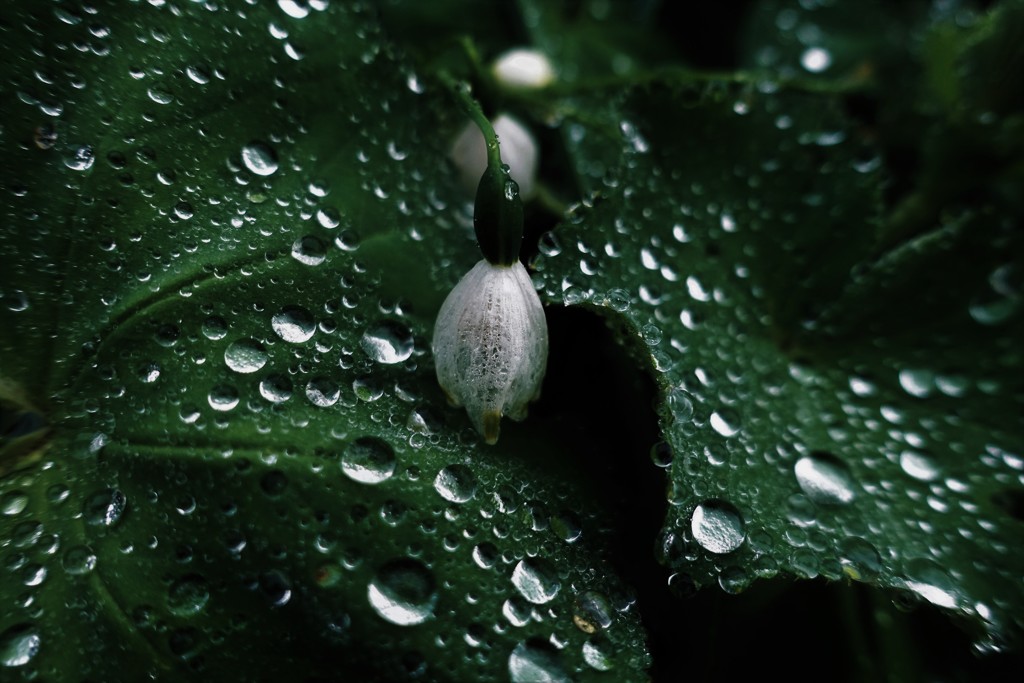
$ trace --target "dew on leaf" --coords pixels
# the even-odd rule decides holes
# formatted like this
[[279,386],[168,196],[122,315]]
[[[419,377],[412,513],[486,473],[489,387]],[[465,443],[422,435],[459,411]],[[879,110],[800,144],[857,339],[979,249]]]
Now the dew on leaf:
[[253,339],[242,339],[231,343],[224,352],[225,362],[230,369],[236,372],[246,374],[258,371],[266,364],[268,357],[265,349],[261,343]]
[[540,558],[525,558],[519,562],[513,570],[512,583],[523,598],[534,604],[544,604],[551,601],[559,592],[561,585],[556,571],[550,563]]
[[311,380],[306,385],[305,392],[308,400],[314,405],[320,407],[329,407],[335,404],[338,400],[340,396],[340,389],[337,384],[328,378],[319,377]]
[[730,409],[721,409],[713,412],[709,421],[712,428],[720,435],[727,438],[735,436],[740,431],[741,423],[738,413],[734,410]]
[[65,571],[69,574],[78,576],[86,574],[90,572],[95,568],[97,561],[97,556],[89,546],[73,546],[65,552],[62,561],[62,565]]
[[201,326],[201,332],[208,340],[218,340],[226,336],[228,329],[227,323],[221,316],[209,316],[203,322]]
[[607,599],[603,594],[596,591],[589,590],[581,593],[575,599],[573,611],[573,623],[584,633],[590,634],[606,629],[611,625],[613,612]]
[[38,653],[41,645],[41,639],[38,633],[31,624],[23,623],[12,626],[0,634],[0,666],[11,668],[23,666],[30,663]]
[[233,410],[238,404],[240,400],[239,392],[234,386],[226,384],[219,384],[211,388],[207,396],[208,403],[211,408],[220,412],[225,412]]
[[938,467],[933,458],[921,452],[909,449],[903,451],[900,456],[900,466],[904,473],[920,481],[932,481],[936,479],[941,475]]
[[745,524],[741,512],[729,502],[718,499],[710,499],[700,504],[695,508],[691,518],[691,531],[695,540],[704,548],[712,553],[723,554],[732,552],[741,546],[745,539]]
[[550,643],[542,639],[532,638],[516,645],[509,657],[508,664],[509,675],[512,683],[567,683],[571,680],[562,664],[560,652]]
[[368,587],[368,597],[370,604],[380,617],[396,625],[409,626],[420,624],[431,618],[438,597],[436,581],[431,571],[419,561],[409,558],[401,558],[386,563],[375,574]]
[[384,320],[371,326],[364,331],[360,341],[361,347],[372,360],[382,364],[394,364],[402,362],[411,356],[413,349],[413,338],[411,333],[405,325],[391,320]]
[[260,381],[259,387],[259,391],[262,397],[272,403],[282,403],[290,399],[293,393],[292,382],[287,376],[280,374],[272,374]]
[[243,162],[246,168],[253,173],[260,176],[269,176],[278,170],[278,161],[276,153],[273,148],[263,142],[255,141],[244,146],[241,153]]
[[304,308],[297,306],[286,306],[272,317],[272,327],[275,333],[283,340],[290,343],[302,343],[308,341],[316,331],[316,322],[310,312]]
[[444,499],[454,503],[464,503],[473,498],[477,490],[477,481],[475,476],[469,468],[463,465],[454,464],[446,467],[439,471],[434,482],[434,488]]
[[7,516],[12,516],[20,514],[27,508],[29,501],[28,495],[22,491],[16,490],[4,494],[0,500],[0,513]]
[[311,235],[307,235],[297,239],[293,244],[291,250],[291,256],[297,261],[305,265],[312,266],[317,266],[324,262],[327,252],[327,244],[317,237]]
[[846,464],[831,454],[818,452],[799,458],[794,467],[794,471],[799,486],[810,499],[816,503],[826,505],[847,505],[855,499],[857,494],[857,485]]
[[116,524],[121,518],[127,506],[127,500],[124,494],[118,489],[109,488],[98,491],[88,496],[83,505],[83,517],[87,524],[110,527]]
[[613,649],[611,644],[605,637],[594,637],[586,641],[582,647],[582,652],[584,660],[590,667],[598,671],[608,671],[613,668],[612,655]]
[[199,574],[189,574],[173,582],[168,589],[167,604],[169,611],[173,614],[180,617],[190,617],[202,612],[210,598],[210,591],[207,581]]
[[341,468],[345,475],[357,482],[369,484],[378,484],[390,478],[393,474],[396,467],[397,461],[394,451],[388,443],[376,437],[367,436],[356,439],[345,448],[341,458]]

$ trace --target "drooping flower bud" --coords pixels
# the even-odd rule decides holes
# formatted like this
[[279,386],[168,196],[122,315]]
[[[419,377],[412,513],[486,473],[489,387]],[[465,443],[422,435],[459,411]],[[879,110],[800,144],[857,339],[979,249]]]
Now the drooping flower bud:
[[486,259],[480,261],[462,278],[443,303],[435,324],[432,346],[439,384],[454,404],[464,406],[473,424],[489,445],[497,442],[502,415],[521,421],[526,415],[528,403],[538,397],[545,372],[548,350],[548,331],[543,308],[525,267],[518,260],[509,266],[491,264]]

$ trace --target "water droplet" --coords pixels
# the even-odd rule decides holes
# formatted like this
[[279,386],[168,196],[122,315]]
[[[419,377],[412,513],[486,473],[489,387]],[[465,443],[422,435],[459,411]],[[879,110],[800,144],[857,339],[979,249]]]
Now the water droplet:
[[396,465],[396,457],[394,451],[388,443],[375,437],[361,437],[349,444],[342,455],[341,464],[342,470],[347,476],[355,481],[368,484],[377,484],[390,478],[394,472]]
[[846,464],[832,454],[817,452],[800,458],[794,466],[794,470],[799,486],[808,497],[816,503],[826,505],[847,505],[855,499],[857,486]]
[[830,53],[824,49],[819,47],[810,47],[803,52],[800,59],[801,65],[808,71],[812,73],[820,73],[828,69],[832,62],[832,58]]
[[280,312],[273,316],[272,321],[273,330],[285,341],[292,343],[302,343],[308,341],[313,335],[316,329],[316,323],[311,313],[304,308],[297,306],[285,306]]
[[255,141],[242,148],[242,160],[247,169],[257,175],[264,176],[268,176],[274,173],[278,168],[278,161],[276,153],[273,148],[261,141]]
[[83,505],[83,514],[85,521],[89,524],[110,527],[116,524],[121,518],[127,506],[127,501],[125,495],[117,489],[105,489],[88,496]]
[[740,547],[745,539],[745,523],[739,510],[727,501],[712,498],[696,506],[691,519],[691,531],[696,541],[704,548],[712,553],[721,554],[729,553]]
[[235,387],[225,384],[218,384],[213,387],[208,394],[208,404],[215,410],[222,412],[226,412],[235,408],[238,404],[240,399],[238,391]]
[[473,498],[477,489],[477,481],[475,476],[469,468],[463,465],[455,464],[446,467],[439,471],[434,482],[434,489],[445,499],[454,503],[464,503]]
[[210,592],[206,580],[198,574],[189,574],[175,581],[168,590],[167,605],[170,612],[178,617],[188,617],[196,615],[204,609],[210,598]]
[[938,467],[934,460],[929,456],[921,452],[910,450],[904,450],[900,457],[900,466],[906,474],[920,481],[932,481],[936,479],[941,475]]
[[309,4],[307,0],[278,0],[279,7],[289,16],[293,18],[300,19],[304,18],[309,14],[310,10]]
[[73,575],[82,575],[87,574],[95,568],[97,561],[97,557],[90,547],[86,546],[75,546],[66,551],[62,559],[62,566],[67,573]]
[[67,168],[77,171],[87,171],[94,165],[95,159],[95,155],[92,148],[87,145],[73,147],[64,158],[64,163]]
[[305,391],[308,400],[315,405],[319,407],[329,407],[335,404],[338,400],[340,396],[340,389],[337,384],[329,379],[322,377],[312,379],[308,382]]
[[931,394],[935,386],[935,376],[933,371],[922,369],[911,369],[902,369],[898,374],[900,386],[909,394],[918,398],[925,398]]
[[368,586],[368,598],[371,605],[382,618],[396,625],[405,626],[420,624],[433,616],[433,611],[437,598],[436,581],[429,569],[418,561],[410,558],[405,558],[390,561],[380,568]]
[[508,665],[510,678],[513,683],[567,683],[571,680],[562,665],[560,652],[548,642],[539,638],[531,638],[516,645],[509,657]]
[[722,436],[727,438],[735,436],[740,430],[741,426],[741,422],[738,414],[734,411],[730,409],[725,409],[713,412],[710,418],[710,423],[713,429]]
[[41,644],[41,638],[31,624],[24,623],[10,627],[0,635],[0,665],[13,668],[26,665],[37,655]]
[[12,491],[5,494],[0,500],[0,511],[3,515],[12,516],[19,514],[27,508],[29,501],[28,495],[21,491]]
[[260,381],[259,388],[260,394],[265,399],[273,403],[282,403],[290,399],[293,393],[291,380],[287,376],[279,374],[273,374]]
[[608,628],[612,622],[612,610],[604,595],[595,591],[584,591],[577,596],[574,604],[573,617],[574,624],[584,633],[591,634]]
[[327,245],[317,237],[310,235],[299,238],[292,245],[291,255],[294,259],[306,265],[313,266],[319,265],[326,259],[327,249]]
[[202,333],[208,340],[218,340],[226,336],[228,329],[227,323],[222,317],[216,316],[210,316],[203,321],[201,328]]
[[607,639],[603,637],[587,639],[582,648],[582,652],[585,662],[594,669],[600,671],[607,671],[613,668],[613,665],[611,657],[613,650],[611,645]]
[[393,364],[401,362],[409,358],[413,350],[413,338],[409,329],[400,323],[389,320],[384,320],[368,328],[363,334],[360,342],[361,346],[370,358],[379,363],[386,364]]
[[958,606],[959,600],[956,584],[944,570],[934,561],[926,559],[915,559],[908,562],[906,587],[926,600],[940,607],[949,608],[954,608]]
[[523,598],[534,604],[543,604],[552,600],[557,594],[561,586],[557,573],[552,565],[545,560],[538,558],[525,558],[516,565],[512,575],[512,583]]
[[266,364],[268,357],[265,349],[261,343],[253,339],[242,339],[231,343],[224,352],[225,362],[230,369],[236,372],[246,374],[258,371]]

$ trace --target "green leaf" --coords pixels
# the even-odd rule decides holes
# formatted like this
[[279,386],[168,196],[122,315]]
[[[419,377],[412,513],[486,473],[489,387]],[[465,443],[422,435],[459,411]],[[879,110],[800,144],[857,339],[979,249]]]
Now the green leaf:
[[4,112],[5,258],[0,366],[12,408],[37,410],[50,430],[36,435],[30,456],[4,449],[0,531],[7,557],[0,622],[0,663],[17,679],[310,678],[473,680],[587,679],[611,668],[628,679],[643,678],[647,659],[635,607],[608,561],[610,512],[597,506],[586,484],[564,475],[557,439],[510,434],[499,449],[483,448],[462,413],[446,408],[427,354],[434,313],[448,290],[476,259],[468,205],[445,155],[461,119],[459,104],[439,85],[417,76],[383,40],[371,11],[344,3],[280,3],[242,8],[191,3],[19,8],[12,19],[3,57],[12,71]]

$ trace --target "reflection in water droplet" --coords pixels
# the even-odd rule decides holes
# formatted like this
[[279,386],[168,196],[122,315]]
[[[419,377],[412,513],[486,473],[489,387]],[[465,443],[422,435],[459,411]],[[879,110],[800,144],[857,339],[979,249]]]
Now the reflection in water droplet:
[[360,341],[361,346],[370,358],[377,362],[384,364],[393,364],[401,362],[409,358],[413,350],[413,337],[408,328],[397,322],[389,320],[384,320],[372,326],[365,331]]
[[552,565],[545,560],[538,558],[525,558],[518,563],[513,571],[512,582],[522,597],[533,604],[544,604],[553,599],[559,591],[561,585],[557,573]]
[[452,503],[463,503],[473,498],[477,489],[477,481],[475,476],[469,468],[463,465],[455,464],[446,467],[439,471],[434,482],[434,487],[441,496]]
[[315,405],[319,407],[328,407],[334,405],[338,400],[340,396],[340,388],[332,380],[322,377],[312,379],[308,382],[305,391],[308,400]]
[[562,665],[560,652],[548,642],[539,638],[532,638],[516,645],[509,657],[508,665],[510,678],[513,683],[567,683],[570,679]]
[[906,587],[926,600],[940,607],[949,608],[954,608],[958,606],[959,602],[956,584],[944,570],[934,561],[926,559],[916,559],[909,562],[906,573],[908,578],[905,583]]
[[726,501],[718,499],[712,499],[703,502],[695,508],[691,520],[691,531],[696,541],[704,548],[712,553],[721,554],[729,553],[740,547],[745,539],[745,526],[743,518],[738,509]]
[[242,339],[231,343],[225,351],[224,356],[227,367],[236,372],[246,374],[258,371],[266,364],[268,357],[264,347],[261,343],[253,339]]
[[612,610],[604,595],[595,591],[584,591],[577,596],[574,604],[573,621],[578,628],[585,633],[591,634],[609,627],[612,621]]
[[319,265],[326,259],[327,249],[327,245],[321,240],[314,236],[308,235],[300,238],[295,241],[292,246],[291,254],[294,259],[306,265],[315,266]]
[[216,340],[223,338],[227,333],[228,326],[226,321],[220,316],[210,316],[203,321],[201,329],[203,334],[207,339]]
[[40,637],[31,624],[24,623],[13,626],[4,631],[0,636],[0,666],[9,667],[19,667],[28,664],[38,653],[41,643]]
[[198,574],[190,574],[179,579],[170,585],[167,597],[167,603],[169,611],[179,617],[188,617],[196,615],[203,610],[210,598],[210,592],[206,580]]
[[83,517],[88,524],[105,526],[110,527],[117,523],[124,513],[127,503],[125,495],[117,489],[105,489],[88,496],[83,505]]
[[940,474],[938,467],[932,458],[923,453],[911,450],[904,450],[900,457],[900,463],[901,467],[906,474],[921,481],[932,481],[938,478]]
[[224,412],[230,411],[238,405],[240,398],[237,389],[230,385],[222,384],[218,384],[211,389],[207,397],[209,406],[217,411]]
[[381,567],[370,583],[368,589],[368,598],[371,605],[382,618],[394,624],[405,626],[420,624],[433,616],[433,609],[437,600],[436,583],[433,575],[428,568],[418,561],[410,558],[404,558],[391,561]]
[[82,145],[71,148],[64,158],[64,163],[67,168],[77,171],[87,171],[94,165],[95,159],[95,155],[92,148],[87,145]]
[[847,505],[855,499],[857,486],[846,464],[831,454],[818,452],[800,458],[794,466],[794,470],[799,486],[810,499],[816,503],[826,505]]
[[313,335],[316,329],[316,323],[311,313],[304,308],[297,306],[285,306],[281,311],[272,317],[272,326],[275,332],[285,341],[292,343],[302,343],[308,341]]
[[589,666],[598,671],[607,671],[613,668],[613,665],[611,657],[613,650],[610,642],[604,637],[590,638],[585,642],[582,648],[582,652],[584,660]]
[[272,374],[262,380],[259,385],[259,390],[262,397],[267,400],[273,403],[283,403],[292,397],[292,385],[291,381],[287,376],[279,374]]
[[347,446],[342,456],[341,465],[344,474],[355,481],[368,484],[377,484],[390,478],[394,472],[396,465],[396,457],[394,451],[388,443],[375,437],[362,437],[354,441]]
[[22,491],[12,491],[5,494],[0,500],[0,512],[4,515],[11,516],[19,514],[26,509],[29,501],[29,496]]
[[92,571],[96,567],[97,558],[92,549],[87,546],[75,546],[66,551],[62,559],[62,566],[67,573],[73,575],[83,575]]
[[264,176],[268,176],[274,173],[278,168],[278,162],[276,153],[270,146],[258,140],[247,145],[242,148],[242,161],[248,170],[257,175]]
[[727,409],[713,412],[710,418],[710,423],[712,427],[716,432],[724,437],[730,437],[734,436],[739,432],[741,425],[739,415],[734,411]]

